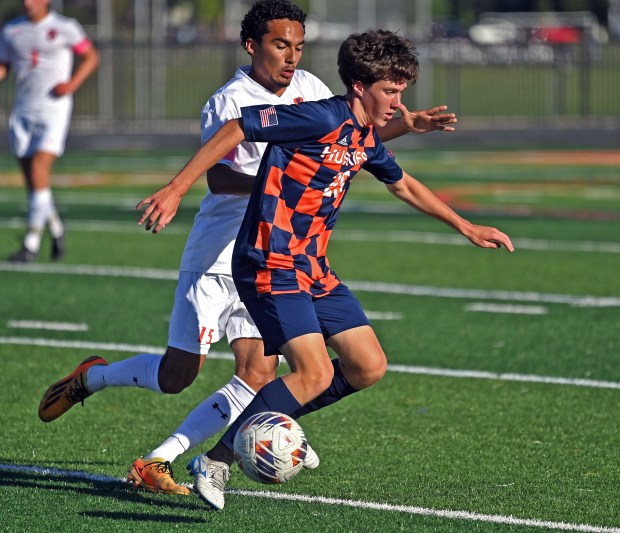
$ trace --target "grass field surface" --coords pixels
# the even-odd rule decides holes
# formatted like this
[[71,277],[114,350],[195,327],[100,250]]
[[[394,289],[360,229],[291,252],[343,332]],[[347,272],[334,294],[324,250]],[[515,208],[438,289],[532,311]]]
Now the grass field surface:
[[[516,253],[477,249],[436,221],[414,213],[390,197],[383,186],[366,175],[355,178],[330,247],[331,265],[354,291],[369,314],[389,360],[389,372],[377,386],[300,420],[322,464],[282,486],[258,486],[233,468],[224,512],[209,512],[197,496],[167,496],[133,491],[123,479],[131,462],[164,440],[195,405],[230,379],[234,366],[226,343],[218,343],[194,384],[180,395],[165,396],[138,389],[108,389],[91,397],[55,422],[44,424],[37,417],[38,403],[47,386],[69,372],[83,358],[95,352],[113,362],[144,351],[163,353],[179,260],[194,213],[206,188],[202,182],[186,197],[175,221],[156,237],[137,227],[134,204],[174,176],[190,153],[69,153],[57,164],[56,199],[68,226],[68,256],[62,264],[49,263],[47,238],[38,263],[21,267],[0,260],[0,482],[2,531],[166,531],[171,529],[221,531],[373,531],[486,532],[555,531],[620,532],[620,152],[539,152],[402,152],[396,157],[409,170],[474,222],[498,226],[514,238]],[[25,199],[15,164],[4,154],[0,159],[0,258],[16,250],[24,230]],[[192,450],[174,462],[176,480],[192,484],[183,467],[198,450]]]

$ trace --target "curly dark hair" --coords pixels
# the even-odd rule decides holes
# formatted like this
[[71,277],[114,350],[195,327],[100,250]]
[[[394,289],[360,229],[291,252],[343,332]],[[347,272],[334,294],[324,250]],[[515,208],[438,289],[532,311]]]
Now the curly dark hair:
[[384,79],[396,82],[411,81],[415,83],[419,68],[416,49],[413,42],[390,31],[384,30],[370,30],[361,34],[351,34],[342,44],[338,53],[338,70],[340,77],[346,88],[350,90],[354,81],[361,81],[365,86]]
[[306,13],[300,8],[293,4],[288,0],[260,0],[255,2],[242,21],[240,35],[242,47],[246,48],[245,42],[249,37],[259,42],[262,38],[269,30],[267,26],[268,22],[274,20],[286,19],[299,22],[305,30]]

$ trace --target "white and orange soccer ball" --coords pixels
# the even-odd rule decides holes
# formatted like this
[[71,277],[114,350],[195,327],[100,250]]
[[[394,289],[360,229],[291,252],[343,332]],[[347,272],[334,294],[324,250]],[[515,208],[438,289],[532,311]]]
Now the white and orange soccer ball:
[[306,456],[308,445],[303,429],[295,420],[285,414],[274,412],[263,412],[252,416],[239,428],[234,440],[234,452],[236,461],[239,467],[249,478],[260,483],[271,484],[283,483],[291,479],[300,472],[303,467]]

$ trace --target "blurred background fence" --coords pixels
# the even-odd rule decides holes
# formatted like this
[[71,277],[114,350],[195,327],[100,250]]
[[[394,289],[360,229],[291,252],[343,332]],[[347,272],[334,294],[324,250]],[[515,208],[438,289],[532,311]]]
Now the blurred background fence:
[[[506,51],[501,58],[496,47],[470,46],[468,52],[475,56],[475,61],[467,61],[458,42],[418,44],[421,54],[420,86],[426,84],[425,77],[432,76],[432,94],[422,99],[414,88],[406,93],[406,100],[413,106],[427,106],[434,102],[443,102],[464,116],[491,117],[558,118],[574,116],[620,117],[620,44],[609,44],[599,47],[595,59],[582,44],[550,48],[544,61],[517,60],[505,57],[509,55],[525,55],[525,50]],[[215,41],[185,46],[138,46],[122,44],[99,44],[103,61],[101,68],[76,97],[75,115],[99,122],[134,120],[194,119],[209,95],[229,79],[238,65],[247,64],[249,58],[238,44]],[[301,66],[322,78],[335,93],[343,92],[337,75],[335,58],[340,43],[316,41],[305,48]],[[13,84],[2,84],[2,108],[9,109],[13,96]]]
[[[475,22],[467,26],[456,18],[438,20],[436,1],[374,0],[341,0],[334,6],[322,0],[296,2],[309,11],[304,52],[301,67],[319,76],[336,94],[342,91],[336,68],[337,47],[347,34],[371,27],[391,28],[416,40],[421,62],[420,78],[416,86],[405,93],[405,103],[413,109],[442,103],[458,114],[465,130],[540,131],[544,130],[581,132],[591,130],[605,133],[606,144],[620,142],[620,41],[615,38],[614,12],[617,2],[606,2],[606,26],[590,11],[477,13]],[[167,0],[56,0],[55,8],[82,21],[101,53],[101,67],[75,96],[72,136],[99,135],[198,135],[200,110],[209,96],[230,78],[238,66],[250,62],[238,39],[239,21],[252,2],[240,0],[208,1],[202,11],[216,13],[201,23],[197,15],[202,3]],[[11,81],[0,84],[0,118],[3,128],[14,96],[14,85]],[[3,2],[5,19],[19,8],[19,2]],[[453,15],[469,3],[444,1]],[[491,7],[503,2],[485,2]],[[531,1],[507,4],[535,4]],[[483,8],[485,1],[473,2]]]

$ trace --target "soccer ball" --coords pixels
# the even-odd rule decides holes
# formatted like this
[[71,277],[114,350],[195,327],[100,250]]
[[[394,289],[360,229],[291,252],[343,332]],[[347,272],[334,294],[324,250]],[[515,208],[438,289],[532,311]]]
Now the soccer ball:
[[252,416],[241,426],[235,436],[234,443],[234,452],[236,461],[239,467],[249,478],[260,483],[271,484],[283,483],[290,480],[302,470],[307,451],[307,442],[303,429],[295,420],[285,414],[274,412],[263,412]]

